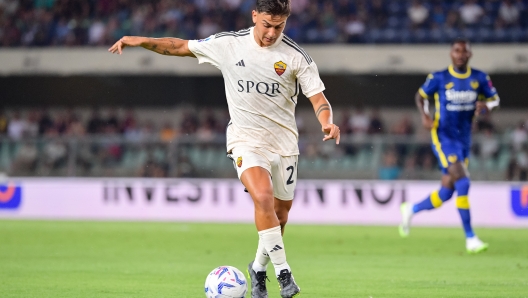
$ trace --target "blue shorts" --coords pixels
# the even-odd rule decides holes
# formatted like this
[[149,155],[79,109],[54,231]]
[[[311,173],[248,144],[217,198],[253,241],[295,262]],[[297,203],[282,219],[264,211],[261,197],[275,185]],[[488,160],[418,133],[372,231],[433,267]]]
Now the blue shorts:
[[448,170],[449,165],[453,164],[457,162],[463,162],[467,167],[469,160],[470,146],[461,143],[457,141],[443,140],[437,143],[433,142],[432,146],[433,152],[438,159],[439,167],[443,174],[448,174],[447,168]]

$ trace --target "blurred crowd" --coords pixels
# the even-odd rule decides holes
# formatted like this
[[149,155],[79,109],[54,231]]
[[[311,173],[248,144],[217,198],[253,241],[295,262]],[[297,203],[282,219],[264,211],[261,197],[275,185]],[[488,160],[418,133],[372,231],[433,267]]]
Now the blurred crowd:
[[[89,115],[83,116],[71,109],[61,112],[51,113],[47,111],[33,110],[22,112],[15,110],[9,113],[0,110],[0,145],[11,144],[8,149],[2,148],[3,155],[12,155],[9,168],[18,173],[31,173],[38,168],[47,172],[64,167],[67,161],[72,139],[81,143],[76,152],[76,165],[88,172],[98,163],[107,168],[115,168],[123,165],[127,158],[132,159],[140,157],[144,160],[138,168],[137,176],[162,177],[168,175],[168,154],[166,145],[178,139],[185,139],[186,135],[199,142],[210,142],[224,134],[229,117],[218,117],[213,111],[205,109],[198,113],[191,109],[182,113],[179,123],[168,121],[157,123],[151,120],[140,121],[133,109],[121,112],[116,109],[107,109],[104,113],[97,109],[92,110]],[[186,160],[182,157],[179,163],[178,177],[192,174],[192,168],[185,164]],[[137,154],[132,157],[125,154],[128,149],[149,154],[145,155]],[[131,160],[131,164],[137,161]]]
[[169,120],[157,126],[152,120],[147,120],[140,123],[136,114],[132,109],[121,112],[116,109],[108,109],[103,113],[98,109],[94,109],[85,118],[71,109],[53,113],[47,111],[33,110],[22,112],[15,110],[9,113],[0,110],[0,136],[6,136],[14,140],[30,139],[40,137],[49,137],[66,136],[75,137],[119,135],[127,141],[159,140],[165,142],[170,142],[179,136],[192,135],[203,141],[213,140],[218,134],[225,134],[226,120],[220,121],[218,116],[211,110],[206,109],[198,113],[191,109],[184,112],[179,123],[175,124]]
[[[82,167],[89,168],[95,158],[108,167],[121,165],[127,157],[125,151],[130,145],[148,147],[152,156],[145,157],[138,176],[168,176],[167,144],[188,140],[202,144],[214,143],[219,152],[224,150],[225,129],[229,119],[228,110],[195,109],[183,109],[178,117],[167,117],[168,121],[160,120],[154,121],[144,115],[141,121],[134,110],[94,109],[89,112],[79,113],[72,109],[50,112],[42,110],[0,112],[0,146],[5,140],[22,144],[17,150],[14,168],[34,169],[39,154],[44,154],[45,167],[51,169],[65,165],[68,154],[68,145],[64,139],[87,140],[91,137],[99,140],[99,146],[91,145],[79,151],[78,162]],[[404,115],[399,119],[392,119],[389,126],[381,111],[373,107],[367,111],[360,106],[351,110],[338,110],[339,125],[342,132],[342,146],[336,147],[329,142],[321,143],[318,134],[308,130],[302,116],[296,119],[301,138],[300,149],[304,159],[311,161],[318,159],[328,160],[341,157],[360,158],[374,154],[373,145],[377,137],[383,139],[383,151],[380,157],[378,178],[387,180],[400,178],[413,179],[420,178],[412,175],[417,169],[423,171],[434,171],[438,165],[432,152],[427,134],[410,116]],[[504,169],[508,180],[528,180],[528,118],[520,121],[516,127],[497,127],[488,113],[474,121],[474,140],[471,155],[481,161],[508,159]],[[178,156],[178,176],[192,176],[196,166],[185,156]],[[49,139],[39,153],[36,145],[27,140]]]
[[[250,14],[256,0],[24,0],[0,0],[0,45],[5,47],[18,46],[50,46],[109,45],[125,35],[137,35],[155,37],[169,36],[190,39],[203,38],[218,32],[238,30],[252,26]],[[528,0],[432,0],[428,1],[350,0],[291,0],[292,10],[285,33],[298,42],[307,43],[407,43],[449,42],[452,38],[463,36],[475,42],[528,42]]]

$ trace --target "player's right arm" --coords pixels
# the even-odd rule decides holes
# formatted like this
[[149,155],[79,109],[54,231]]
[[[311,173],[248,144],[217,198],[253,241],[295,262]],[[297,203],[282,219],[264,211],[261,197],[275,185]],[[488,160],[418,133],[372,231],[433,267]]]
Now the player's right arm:
[[184,40],[177,38],[153,38],[134,36],[125,36],[108,49],[109,52],[114,53],[122,54],[122,52],[125,47],[136,47],[140,46],[144,48],[155,52],[163,55],[178,56],[183,57],[187,56],[192,57],[196,57],[190,50],[188,44],[188,40]]
[[428,109],[426,109],[425,104],[425,100],[429,98],[424,98],[422,94],[418,91],[415,95],[415,103],[420,113],[422,124],[426,129],[431,129],[433,126],[433,121],[428,112]]
[[427,129],[433,129],[433,120],[430,116],[428,106],[425,105],[425,101],[429,99],[432,95],[438,91],[438,87],[439,85],[437,80],[433,74],[429,74],[426,80],[415,95],[415,103],[421,116],[422,125]]

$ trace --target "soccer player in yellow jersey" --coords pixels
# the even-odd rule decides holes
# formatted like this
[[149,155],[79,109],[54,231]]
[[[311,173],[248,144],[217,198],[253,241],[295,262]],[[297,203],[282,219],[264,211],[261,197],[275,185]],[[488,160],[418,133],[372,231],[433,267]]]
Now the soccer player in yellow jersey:
[[[400,228],[400,234],[404,237],[408,236],[411,219],[414,215],[422,211],[435,209],[441,206],[457,192],[456,205],[460,214],[466,238],[466,248],[469,253],[477,253],[488,249],[488,244],[481,241],[475,234],[471,225],[469,197],[470,179],[467,167],[470,150],[472,121],[475,115],[489,112],[499,105],[499,98],[496,90],[493,86],[490,77],[485,73],[468,65],[472,54],[469,41],[462,39],[457,39],[452,44],[450,52],[452,64],[446,69],[430,74],[425,82],[416,94],[415,99],[424,127],[431,130],[432,148],[439,162],[439,166],[442,171],[441,187],[421,202],[410,206],[406,203],[401,205],[402,221]],[[424,108],[424,100],[432,98],[435,103],[435,114],[433,119]]]

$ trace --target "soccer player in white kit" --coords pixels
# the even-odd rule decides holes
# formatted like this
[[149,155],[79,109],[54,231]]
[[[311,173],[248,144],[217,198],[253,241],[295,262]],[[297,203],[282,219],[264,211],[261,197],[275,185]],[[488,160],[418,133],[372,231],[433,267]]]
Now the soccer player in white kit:
[[236,32],[219,33],[201,40],[184,40],[176,38],[153,38],[125,36],[113,45],[108,51],[121,54],[124,47],[139,46],[164,55],[197,57],[200,64],[209,63],[220,69],[224,78],[226,95],[231,119],[227,129],[227,156],[233,159],[238,176],[254,201],[255,221],[259,236],[258,246],[255,259],[247,266],[252,285],[252,298],[268,297],[266,285],[266,269],[270,259],[274,267],[283,298],[297,296],[301,290],[296,284],[287,261],[283,239],[284,230],[292,204],[297,177],[298,145],[298,134],[294,113],[300,89],[311,102],[324,134],[323,142],[334,138],[339,145],[340,129],[333,123],[332,108],[323,93],[325,88],[319,76],[317,67],[309,55],[291,39],[283,34],[287,19],[290,14],[290,0],[256,0],[256,8],[252,12],[254,27]]

